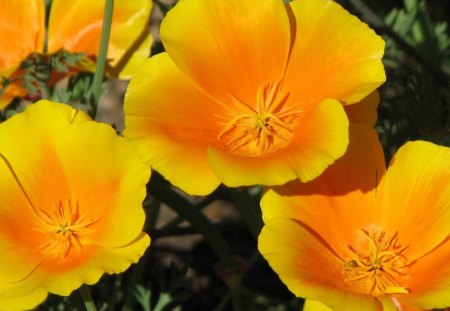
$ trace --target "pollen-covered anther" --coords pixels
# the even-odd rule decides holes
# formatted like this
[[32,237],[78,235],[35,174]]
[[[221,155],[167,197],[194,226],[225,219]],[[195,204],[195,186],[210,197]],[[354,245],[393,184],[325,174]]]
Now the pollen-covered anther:
[[99,218],[92,219],[81,214],[78,202],[73,203],[69,200],[65,202],[59,200],[51,211],[40,208],[34,208],[34,215],[38,222],[37,230],[45,233],[47,237],[40,248],[45,256],[59,257],[62,261],[66,258],[72,250],[76,250],[81,253],[83,249],[82,237],[93,232],[92,226],[99,221]]
[[399,240],[397,232],[390,236],[383,231],[375,230],[368,231],[363,229],[361,231],[366,240],[365,246],[358,249],[350,245],[347,247],[353,254],[353,258],[345,262],[343,268],[344,280],[347,282],[358,282],[367,293],[378,296],[386,294],[405,294],[409,292],[407,288],[402,285],[408,278],[408,261],[405,255],[408,246],[403,246],[399,244]]
[[[257,156],[266,155],[286,146],[291,142],[298,117],[303,112],[295,107],[286,108],[285,106],[288,95],[281,92],[281,81],[274,84],[262,86],[258,89],[256,105],[252,106],[231,95],[231,100],[235,109],[227,115],[222,117],[225,119],[223,130],[218,134],[218,140],[222,143],[225,150],[234,154],[246,156]],[[236,110],[241,113],[235,113]]]

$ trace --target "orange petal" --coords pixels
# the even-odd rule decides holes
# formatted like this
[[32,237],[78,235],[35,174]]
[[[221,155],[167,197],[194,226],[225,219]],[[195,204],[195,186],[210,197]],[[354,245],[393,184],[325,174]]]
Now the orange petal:
[[84,261],[83,264],[78,266],[74,265],[71,268],[60,271],[53,264],[49,265],[44,262],[28,279],[24,280],[23,286],[34,286],[38,284],[52,293],[60,295],[67,296],[74,290],[80,287],[83,283],[90,285],[97,283],[100,278],[104,273],[111,274],[121,273],[128,269],[130,265],[137,262],[149,245],[150,240],[147,234],[142,233],[127,245],[117,248],[96,247],[95,251],[85,250],[90,253],[88,260]]
[[350,123],[357,123],[366,124],[372,127],[375,126],[377,119],[377,110],[380,98],[378,91],[374,91],[366,97],[359,102],[351,105],[345,105],[344,108],[349,119]]
[[[90,55],[97,55],[100,44],[105,2],[101,1],[78,0],[74,1],[53,0],[50,13],[48,35],[48,52],[53,53],[63,48],[72,52],[81,52]],[[107,57],[111,62],[111,66],[115,67],[120,62],[127,63],[133,51],[139,50],[138,57],[142,54],[143,49],[147,49],[147,57],[150,53],[150,47],[151,41],[146,41],[147,46],[143,47],[141,45],[144,40],[148,37],[149,33],[147,26],[152,5],[152,1],[148,0],[115,0],[114,5],[112,25]]]
[[161,39],[167,52],[182,72],[189,74],[198,85],[214,97],[224,100],[229,100],[229,94],[247,103],[256,102],[258,86],[277,82],[282,78],[288,55],[290,43],[290,33],[288,16],[282,1],[275,0],[244,1],[240,0],[182,0],[167,15],[161,26]]
[[399,149],[391,161],[387,174],[380,184],[379,191],[382,213],[382,227],[386,230],[392,232],[398,231],[400,240],[403,245],[409,245],[407,256],[410,261],[422,256],[442,242],[450,234],[450,182],[450,149],[422,141],[408,143]]
[[76,199],[81,213],[89,213],[89,217],[99,219],[92,227],[98,231],[89,238],[102,246],[117,247],[125,245],[137,237],[140,233],[144,224],[145,216],[142,204],[146,196],[145,185],[150,178],[150,168],[139,160],[132,145],[123,138],[117,136],[116,132],[108,125],[94,122],[87,122],[73,125],[61,131],[55,142],[57,155],[60,160],[63,172],[70,188],[70,198]]
[[267,222],[263,228],[258,240],[258,247],[260,251],[280,278],[295,295],[309,299],[319,300],[334,310],[370,310],[377,311],[379,306],[376,300],[370,295],[353,293],[342,288],[346,286],[343,280],[342,271],[343,263],[323,241],[322,237],[308,226],[290,219],[282,218],[274,218]]
[[195,86],[187,77],[180,73],[166,53],[162,53],[149,59],[135,75],[129,85],[125,99],[125,127],[124,136],[134,143],[141,158],[162,174],[176,186],[191,194],[203,195],[211,192],[219,185],[219,181],[209,166],[206,153],[208,145],[215,140],[221,128],[215,117],[223,111],[221,107]]
[[44,28],[45,14],[44,0],[17,0],[13,1],[7,0],[0,0],[0,28],[2,36],[2,40],[0,40],[0,73],[7,69],[17,68],[21,62],[31,53],[36,52],[42,52],[44,41],[45,26]]
[[340,157],[345,152],[348,142],[348,121],[340,103],[333,100],[325,100],[318,105],[316,109],[310,112],[304,119],[301,125],[295,130],[293,143],[277,153],[262,157],[248,157],[231,154],[216,147],[210,147],[208,154],[209,161],[214,171],[223,183],[231,187],[256,184],[273,185],[279,185],[291,180],[298,178],[305,182],[315,178],[323,172],[335,159]]
[[264,222],[269,222],[275,218],[290,218],[304,222],[324,238],[336,252],[342,256],[347,253],[347,245],[358,238],[359,230],[376,221],[378,213],[376,208],[374,191],[377,181],[384,173],[385,168],[383,152],[376,133],[373,129],[362,125],[350,125],[350,143],[346,154],[329,167],[323,174],[311,182],[305,183],[298,181],[293,181],[283,186],[275,187],[264,195],[261,201]]
[[[46,196],[42,196],[42,191],[45,190],[49,198],[52,194],[61,195],[68,192],[67,184],[62,171],[59,166],[59,159],[56,158],[54,147],[49,141],[53,141],[60,131],[68,126],[72,123],[84,122],[90,120],[90,117],[82,111],[78,111],[67,105],[54,103],[46,100],[43,100],[31,105],[23,113],[15,115],[6,122],[2,123],[0,127],[0,152],[4,157],[8,159],[32,201],[44,206],[55,202],[45,201]],[[17,137],[21,137],[20,147],[17,143]]]
[[[449,294],[450,288],[450,240],[448,237],[446,241],[426,255],[412,264],[409,271],[411,278],[407,286],[410,290],[410,294],[401,298],[401,302],[420,308],[426,309],[439,308],[444,308],[450,306],[450,298]],[[418,237],[417,241],[421,240]]]
[[[21,280],[29,274],[39,263],[41,259],[29,256],[29,249],[34,243],[34,237],[27,234],[29,228],[34,226],[33,220],[22,216],[29,212],[29,203],[16,179],[11,171],[9,161],[4,158],[0,151],[0,195],[2,199],[0,201],[0,251],[2,255],[0,257],[0,267],[4,267],[0,272],[0,284],[8,282]],[[23,240],[22,246],[18,248],[17,239]],[[2,286],[0,285],[0,298],[2,295]],[[14,269],[11,269],[11,263],[14,263]]]
[[333,1],[329,0],[302,0],[289,2],[289,5],[295,15],[296,29],[295,41],[286,73],[285,87],[289,90],[296,90],[292,94],[292,98],[305,103],[315,103],[327,98],[333,98],[345,103],[354,103],[361,100],[385,81],[385,75],[381,59],[384,49],[384,40],[375,34],[370,28]]

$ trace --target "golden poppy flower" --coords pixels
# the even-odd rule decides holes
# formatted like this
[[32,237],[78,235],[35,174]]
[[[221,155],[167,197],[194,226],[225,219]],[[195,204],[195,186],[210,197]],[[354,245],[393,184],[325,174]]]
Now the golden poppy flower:
[[[9,77],[14,83],[4,87],[3,93],[0,97],[0,109],[4,108],[14,96],[24,95],[25,90],[18,91],[22,80],[14,81],[17,75],[10,77],[14,73],[24,59],[31,53],[47,53],[52,54],[62,49],[75,53],[85,53],[87,57],[93,58],[97,55],[100,44],[105,1],[74,0],[70,1],[58,0],[52,0],[49,18],[47,50],[44,52],[45,16],[45,0],[0,0],[0,28],[3,38],[0,43],[0,77]],[[118,75],[122,78],[129,78],[131,73],[148,57],[152,40],[147,26],[152,4],[151,0],[115,0],[114,6],[110,40],[107,57],[109,61],[109,73]]]
[[149,238],[142,230],[145,218],[142,202],[146,194],[145,186],[150,176],[150,169],[139,160],[131,144],[117,135],[110,126],[91,121],[86,114],[65,105],[43,100],[30,106],[22,113],[15,115],[0,125],[0,245],[0,305],[2,309],[20,310],[32,308],[44,300],[48,292],[66,296],[83,283],[90,284],[96,283],[103,273],[121,273],[138,260],[149,244]]
[[450,149],[422,141],[410,142],[400,148],[392,160],[386,173],[382,150],[375,133],[368,133],[369,129],[360,124],[351,127],[349,148],[347,153],[315,180],[305,184],[295,181],[268,191],[263,197],[261,203],[265,225],[259,238],[259,249],[281,279],[295,295],[313,300],[307,303],[307,310],[399,310],[415,310],[450,307],[449,285],[450,271],[450,249],[449,232],[450,212]]
[[208,194],[222,182],[231,187],[258,184],[277,185],[298,178],[306,182],[320,175],[324,169],[345,152],[348,142],[348,120],[342,107],[359,101],[386,80],[381,60],[385,42],[367,26],[336,3],[328,0],[296,0],[284,5],[282,0],[180,0],[167,15],[161,26],[161,39],[167,52],[151,57],[132,78],[125,97],[125,137],[134,142],[143,160],[149,163],[175,185],[192,194]]

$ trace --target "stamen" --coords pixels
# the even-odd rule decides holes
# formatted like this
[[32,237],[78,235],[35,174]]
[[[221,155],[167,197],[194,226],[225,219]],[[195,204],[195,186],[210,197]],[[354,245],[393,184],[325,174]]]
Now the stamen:
[[410,292],[401,284],[409,277],[408,270],[408,262],[405,253],[408,247],[399,245],[398,231],[391,236],[387,235],[386,232],[374,229],[370,231],[363,229],[361,231],[367,241],[367,247],[359,250],[348,244],[348,248],[355,257],[345,262],[343,268],[344,280],[349,283],[358,282],[362,287],[366,289],[366,293],[378,296],[385,294],[400,294]]
[[47,256],[57,257],[62,260],[66,259],[72,249],[82,253],[83,249],[82,237],[93,232],[92,226],[100,220],[100,218],[87,218],[86,215],[81,215],[78,202],[72,204],[71,199],[65,202],[58,200],[52,213],[46,212],[41,208],[37,208],[37,226],[35,229],[45,233],[47,237],[46,241],[40,246],[44,255]]
[[223,148],[227,151],[236,154],[246,156],[258,156],[270,154],[288,145],[291,141],[293,137],[293,132],[298,122],[298,117],[304,112],[297,109],[296,106],[288,108],[284,107],[289,95],[281,93],[282,80],[275,83],[261,86],[257,91],[257,96],[255,108],[248,104],[233,96],[230,96],[233,106],[237,109],[243,112],[239,114],[232,113],[224,117],[227,121],[218,136],[217,139],[223,143]]

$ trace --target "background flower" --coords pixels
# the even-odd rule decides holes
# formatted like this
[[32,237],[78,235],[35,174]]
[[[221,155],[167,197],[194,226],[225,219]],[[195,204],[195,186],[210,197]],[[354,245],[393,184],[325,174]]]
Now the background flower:
[[90,284],[96,283],[103,273],[121,273],[140,258],[149,244],[149,238],[142,230],[145,217],[142,205],[145,194],[145,187],[150,175],[150,169],[140,162],[130,144],[116,134],[110,126],[90,121],[86,114],[68,106],[47,101],[41,101],[28,107],[25,112],[14,116],[0,125],[0,190],[2,198],[0,205],[0,249],[2,253],[0,260],[0,306],[18,309],[31,308],[43,300],[48,292],[66,296],[83,283]]
[[348,142],[348,120],[341,106],[356,103],[364,98],[385,80],[381,59],[385,43],[370,28],[332,1],[322,0],[293,1],[286,5],[278,0],[249,1],[233,0],[196,1],[181,0],[168,14],[161,26],[161,38],[167,52],[152,57],[132,79],[125,98],[125,136],[135,143],[141,157],[175,185],[192,194],[208,194],[222,182],[231,187],[256,184],[278,185],[296,178],[306,181],[316,178],[330,164],[344,153]]
[[[44,50],[45,18],[45,0],[20,0],[14,1],[0,0],[0,17],[1,21],[0,30],[4,39],[0,45],[0,76],[9,78],[11,84],[5,85],[0,84],[3,89],[0,95],[0,109],[4,108],[14,96],[22,96],[27,93],[22,84],[23,71],[17,70],[21,63],[32,53],[44,53],[53,54],[63,49],[73,53],[84,53],[87,58],[73,65],[71,70],[78,70],[91,71],[96,65],[87,59],[95,59],[99,49],[105,2],[101,1],[76,0],[72,1],[52,0],[48,19],[47,46]],[[131,74],[149,55],[152,42],[148,27],[149,17],[153,2],[149,0],[115,0],[108,53],[108,66],[107,70],[110,75],[130,78]],[[61,77],[54,73],[52,78]]]

